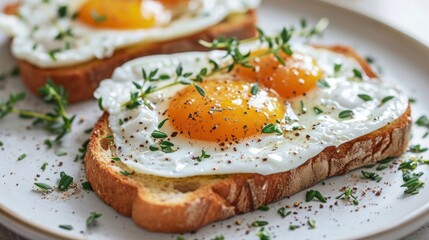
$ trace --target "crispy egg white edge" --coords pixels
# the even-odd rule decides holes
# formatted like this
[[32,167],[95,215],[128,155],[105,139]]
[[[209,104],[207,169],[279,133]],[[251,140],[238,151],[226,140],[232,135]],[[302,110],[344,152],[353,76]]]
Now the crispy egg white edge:
[[[299,119],[298,123],[306,128],[300,131],[300,136],[295,136],[295,132],[287,133],[284,137],[271,134],[258,136],[246,139],[230,148],[236,147],[237,151],[219,151],[219,146],[214,143],[188,139],[179,135],[171,140],[180,149],[173,153],[166,154],[159,151],[153,152],[146,148],[154,141],[150,134],[165,117],[156,112],[163,112],[168,106],[168,98],[184,87],[181,85],[150,97],[150,101],[157,103],[155,111],[142,107],[129,111],[124,111],[120,104],[129,100],[129,95],[135,88],[131,81],[141,82],[141,68],[149,69],[160,68],[162,73],[173,74],[177,64],[182,63],[186,71],[191,71],[208,65],[208,59],[216,59],[220,62],[229,60],[221,58],[225,53],[221,51],[214,51],[207,53],[196,52],[145,57],[134,60],[117,69],[111,79],[103,81],[95,94],[96,98],[103,97],[103,107],[110,113],[109,121],[117,148],[121,148],[118,154],[124,164],[139,173],[149,174],[171,178],[218,174],[247,173],[271,174],[296,168],[329,146],[337,146],[383,127],[403,114],[408,106],[408,98],[395,86],[369,78],[365,74],[363,82],[351,82],[347,80],[353,76],[352,69],[362,69],[354,59],[323,49],[317,49],[297,44],[293,49],[317,58],[320,67],[329,75],[333,75],[333,62],[342,63],[343,67],[338,76],[325,78],[331,85],[331,89],[313,89],[304,97],[298,97],[290,100],[286,105],[287,112]],[[343,120],[338,119],[338,113],[346,109],[354,109],[356,118]],[[375,101],[365,102],[356,96],[362,92],[373,95]],[[312,110],[315,105],[324,107],[329,114],[315,115]],[[198,162],[194,159],[201,154],[201,150],[205,150],[211,157]],[[161,130],[170,135],[174,130],[168,121]],[[381,99],[389,94],[396,97],[380,107]],[[300,101],[305,102],[309,112],[300,115]],[[131,116],[133,118],[120,127],[118,120]],[[139,148],[139,144],[147,142],[145,149]],[[160,84],[168,84],[167,80]],[[310,129],[315,124],[315,130]],[[310,140],[305,136],[310,135]]]
[[[16,16],[10,16],[0,13],[0,29],[9,35],[14,37],[12,44],[12,51],[15,57],[26,60],[41,68],[56,68],[70,66],[90,61],[95,58],[100,59],[111,57],[115,50],[121,48],[141,43],[147,43],[163,41],[176,38],[184,37],[205,29],[222,21],[230,14],[245,12],[250,9],[257,8],[261,0],[242,0],[238,1],[216,0],[201,0],[205,5],[192,16],[187,16],[175,20],[165,27],[156,27],[151,29],[133,30],[108,30],[92,28],[66,18],[59,19],[56,23],[52,23],[52,19],[57,19],[57,10],[59,5],[69,4],[71,9],[77,8],[78,4],[63,0],[56,0],[49,4],[41,4],[39,0],[25,0],[20,10],[21,16],[30,19],[23,22]],[[55,61],[48,52],[57,48],[63,48],[64,42],[54,40],[60,29],[73,28],[73,32],[77,36],[76,46],[70,49],[55,53]],[[35,24],[40,25],[38,30],[32,33]]]

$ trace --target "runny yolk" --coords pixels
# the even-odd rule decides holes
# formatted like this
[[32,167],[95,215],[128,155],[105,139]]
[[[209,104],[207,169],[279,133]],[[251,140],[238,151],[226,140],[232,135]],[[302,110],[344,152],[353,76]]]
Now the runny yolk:
[[[128,0],[87,0],[81,7],[79,11],[78,19],[82,22],[93,27],[101,28],[122,29],[132,29],[151,28],[157,23],[159,16],[157,15],[163,15],[159,11],[160,4],[156,1]],[[153,11],[153,9],[145,9],[146,6],[152,6],[149,4],[145,4],[145,2],[155,4],[154,6],[158,11]]]
[[190,138],[195,139],[218,142],[233,143],[261,132],[262,128],[268,124],[275,123],[283,117],[284,113],[284,103],[272,93],[264,90],[260,89],[257,95],[252,95],[250,91],[252,84],[244,81],[233,79],[227,80],[207,80],[199,85],[206,92],[206,97],[202,97],[193,86],[189,86],[181,91],[171,100],[168,112],[168,116],[174,128],[180,133]]
[[[279,56],[284,59],[285,65],[282,65],[273,54],[256,57],[251,62],[252,68],[246,68],[241,66],[234,68],[234,73],[238,75],[238,77],[250,82],[257,82],[261,85],[276,92],[283,98],[290,98],[302,95],[306,93],[316,86],[318,80],[320,80],[323,76],[322,70],[317,65],[316,61],[311,57],[296,53],[294,53],[291,57],[284,53],[280,53]],[[251,56],[258,56],[267,50],[263,49],[251,53]]]

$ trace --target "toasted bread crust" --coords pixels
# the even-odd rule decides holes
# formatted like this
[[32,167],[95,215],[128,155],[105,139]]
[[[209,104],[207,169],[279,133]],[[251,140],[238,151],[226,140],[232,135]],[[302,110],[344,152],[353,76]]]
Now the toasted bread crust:
[[[113,56],[108,58],[97,60],[97,59],[81,64],[67,67],[48,69],[42,69],[23,59],[17,59],[23,82],[33,93],[38,94],[38,89],[44,85],[48,79],[52,79],[53,82],[62,86],[68,91],[69,95],[68,99],[70,103],[79,102],[93,98],[93,93],[98,86],[99,82],[111,76],[115,68],[132,59],[148,55],[173,53],[191,51],[204,51],[208,49],[200,45],[197,41],[202,40],[212,41],[220,36],[233,37],[240,39],[244,39],[256,36],[256,10],[251,10],[245,14],[238,14],[231,16],[223,22],[208,28],[202,31],[189,36],[157,43],[143,44],[139,44],[116,50]],[[12,14],[16,12],[17,5],[9,5],[2,11]]]
[[[87,177],[97,195],[107,204],[110,205],[120,213],[133,219],[136,224],[151,231],[179,233],[194,231],[209,223],[254,210],[263,205],[273,202],[301,191],[328,177],[344,174],[352,170],[375,163],[388,157],[400,156],[407,149],[411,128],[410,106],[403,115],[388,125],[380,129],[336,147],[329,147],[297,168],[284,172],[269,175],[251,174],[235,174],[220,176],[217,180],[186,193],[186,198],[181,202],[156,201],[143,183],[138,181],[138,174],[127,176],[122,175],[108,163],[111,156],[105,145],[103,138],[111,133],[108,122],[108,113],[104,114],[97,123],[91,136],[85,161]],[[340,45],[329,48],[338,49],[347,55],[355,52]],[[366,62],[362,62],[362,68],[370,69]],[[164,181],[178,181],[180,180],[164,179]],[[367,75],[374,74],[367,71]]]

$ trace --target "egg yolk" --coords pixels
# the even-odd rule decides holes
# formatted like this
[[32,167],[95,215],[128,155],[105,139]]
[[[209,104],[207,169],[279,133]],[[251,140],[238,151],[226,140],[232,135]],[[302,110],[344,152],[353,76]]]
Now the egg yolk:
[[169,14],[166,9],[172,8],[189,0],[182,0],[178,1],[166,0],[161,1],[145,0],[87,0],[81,7],[79,11],[78,19],[82,22],[88,25],[99,28],[124,29],[142,29],[154,27],[159,22],[163,21]]
[[[284,66],[273,54],[263,55],[266,49],[262,49],[251,53],[254,58],[250,63],[254,68],[248,68],[240,66],[234,68],[234,73],[238,75],[238,77],[250,82],[257,82],[261,85],[269,89],[276,91],[282,98],[290,98],[302,95],[306,93],[316,86],[318,80],[320,80],[323,76],[322,70],[318,67],[316,62],[312,57],[303,55],[299,53],[295,53],[291,56],[281,52],[279,55],[284,61]],[[262,57],[255,57],[262,54]]]
[[284,103],[274,94],[261,89],[256,95],[252,95],[250,91],[252,84],[244,81],[228,79],[230,80],[207,80],[200,84],[206,95],[202,97],[193,86],[189,86],[182,90],[171,100],[168,112],[168,116],[174,128],[180,133],[190,138],[221,143],[222,142],[233,143],[250,136],[260,133],[263,127],[270,123],[274,123],[284,115]]

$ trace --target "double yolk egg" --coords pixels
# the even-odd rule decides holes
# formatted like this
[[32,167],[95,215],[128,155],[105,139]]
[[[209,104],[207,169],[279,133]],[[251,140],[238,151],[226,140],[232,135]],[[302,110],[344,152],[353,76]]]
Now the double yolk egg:
[[[322,71],[312,57],[295,53],[291,56],[280,54],[286,63],[282,65],[274,55],[265,55],[261,57],[255,57],[267,50],[260,50],[252,53],[253,59],[251,63],[253,67],[249,68],[239,66],[234,68],[232,72],[227,75],[223,75],[201,82],[200,87],[204,90],[206,97],[202,96],[193,86],[189,86],[176,94],[171,101],[168,110],[168,116],[174,129],[189,138],[214,142],[223,142],[236,143],[245,138],[260,134],[263,127],[271,123],[282,122],[285,114],[285,100],[304,95],[316,86],[317,81],[323,77]],[[256,82],[260,88],[254,96],[250,91]]]

